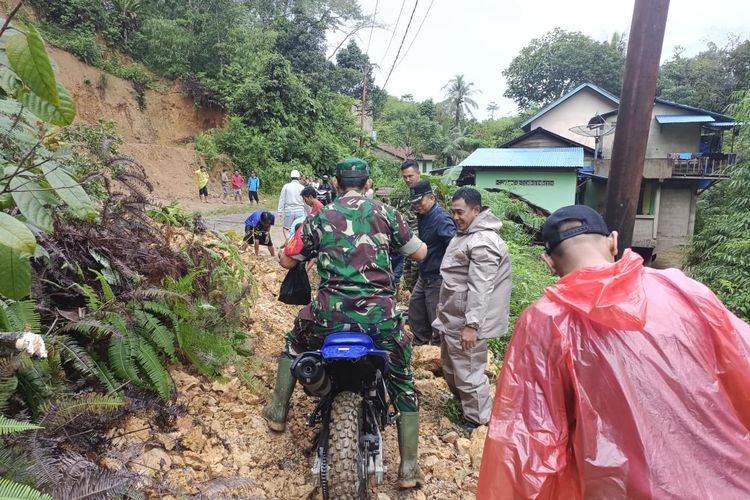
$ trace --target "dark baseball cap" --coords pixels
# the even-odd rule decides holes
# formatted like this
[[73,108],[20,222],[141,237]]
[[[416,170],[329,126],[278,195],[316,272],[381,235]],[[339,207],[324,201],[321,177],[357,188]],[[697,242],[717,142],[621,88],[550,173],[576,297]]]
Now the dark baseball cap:
[[[599,234],[605,236],[609,236],[610,232],[604,220],[600,214],[590,207],[583,205],[573,205],[558,209],[547,218],[542,228],[542,238],[547,254],[551,253],[555,247],[565,240],[583,234]],[[562,224],[570,221],[579,221],[582,225],[562,231],[559,229]]]
[[424,180],[420,180],[411,187],[410,188],[410,192],[409,203],[415,203],[420,201],[425,195],[429,194],[433,194],[433,190],[431,185],[428,181]]

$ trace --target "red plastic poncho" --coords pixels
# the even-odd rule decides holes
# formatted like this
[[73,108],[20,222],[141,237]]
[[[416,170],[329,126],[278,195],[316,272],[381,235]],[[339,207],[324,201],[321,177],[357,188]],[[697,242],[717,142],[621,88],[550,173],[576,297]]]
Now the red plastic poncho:
[[641,258],[628,250],[616,264],[579,270],[544,290],[545,296],[521,314],[503,365],[482,460],[477,499],[517,498],[558,499],[596,498],[600,499],[685,498],[750,499],[750,327],[730,313],[710,290],[676,270],[657,271],[643,267]]

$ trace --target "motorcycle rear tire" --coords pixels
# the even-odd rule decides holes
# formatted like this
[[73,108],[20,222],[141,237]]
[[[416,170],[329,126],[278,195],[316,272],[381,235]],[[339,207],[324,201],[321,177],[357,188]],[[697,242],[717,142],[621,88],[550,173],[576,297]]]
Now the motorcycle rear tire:
[[353,500],[367,498],[367,480],[366,457],[362,449],[361,437],[362,421],[362,396],[348,391],[339,393],[333,401],[330,416],[328,450],[328,474],[329,498],[336,499],[349,499]]

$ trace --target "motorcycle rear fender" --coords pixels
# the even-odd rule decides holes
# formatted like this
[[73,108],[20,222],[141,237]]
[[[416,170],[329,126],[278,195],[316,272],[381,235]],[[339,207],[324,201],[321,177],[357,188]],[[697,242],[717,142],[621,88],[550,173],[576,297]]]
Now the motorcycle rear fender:
[[328,335],[325,339],[324,343],[319,352],[322,354],[324,360],[345,359],[355,361],[363,357],[372,355],[377,357],[382,358],[386,372],[388,369],[389,363],[388,352],[377,349],[371,337],[365,334],[357,332],[339,332]]

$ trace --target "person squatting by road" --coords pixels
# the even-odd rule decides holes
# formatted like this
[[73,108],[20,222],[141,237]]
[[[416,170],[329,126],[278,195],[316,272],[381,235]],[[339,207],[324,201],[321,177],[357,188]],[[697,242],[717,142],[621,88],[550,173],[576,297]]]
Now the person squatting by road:
[[473,188],[461,188],[453,195],[451,209],[458,232],[446,249],[440,269],[442,283],[434,326],[441,336],[441,361],[444,377],[452,393],[460,400],[464,416],[464,428],[470,430],[489,422],[492,406],[489,382],[485,372],[488,354],[488,340],[507,333],[512,279],[508,248],[497,232],[503,225],[488,208],[482,206],[481,194]]
[[340,331],[355,331],[369,334],[378,348],[389,352],[390,368],[386,378],[386,384],[395,406],[400,412],[398,423],[398,441],[401,460],[398,474],[400,487],[408,488],[423,484],[424,477],[418,463],[419,410],[411,366],[412,345],[403,328],[403,320],[394,298],[393,277],[389,259],[389,250],[394,249],[417,261],[424,260],[428,248],[414,235],[396,210],[378,201],[364,198],[363,192],[370,183],[368,166],[362,159],[350,158],[336,164],[335,188],[342,195],[305,221],[302,228],[303,249],[292,258],[280,252],[280,264],[289,270],[301,262],[316,258],[320,284],[315,299],[301,310],[291,331],[287,334],[285,352],[279,360],[275,389],[272,402],[264,409],[263,414],[271,429],[278,432],[285,429],[289,403],[295,384],[290,368],[295,356],[306,351],[320,348],[326,335]]
[[750,326],[733,315],[708,288],[675,269],[659,270],[644,267],[642,258],[628,248],[616,262],[618,232],[610,232],[600,214],[586,206],[567,206],[556,211],[543,223],[544,260],[560,280],[544,290],[544,295],[520,315],[503,363],[482,460],[477,495],[477,499],[560,499],[603,498],[750,499]]
[[275,251],[273,245],[270,234],[270,227],[274,225],[275,219],[274,215],[267,211],[259,210],[251,214],[245,221],[245,234],[243,241],[254,246],[254,252],[257,257],[259,254],[259,246],[262,245],[266,246],[271,256],[275,255]]

